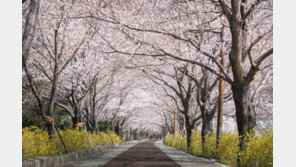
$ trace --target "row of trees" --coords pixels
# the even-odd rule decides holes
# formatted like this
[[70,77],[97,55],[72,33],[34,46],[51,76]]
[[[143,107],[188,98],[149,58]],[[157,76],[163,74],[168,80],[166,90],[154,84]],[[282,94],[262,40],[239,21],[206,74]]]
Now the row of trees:
[[[133,117],[133,114],[142,108],[140,100],[136,105],[131,100],[135,95],[132,91],[134,87],[134,82],[141,79],[141,75],[132,72],[127,66],[126,59],[119,56],[109,56],[102,53],[104,48],[100,47],[102,41],[96,38],[96,30],[90,26],[84,26],[89,23],[82,19],[71,19],[72,15],[77,16],[82,8],[81,3],[63,2],[55,1],[51,2],[27,1],[23,3],[23,45],[29,42],[31,46],[23,46],[23,115],[33,110],[46,122],[48,119],[53,117],[55,112],[61,110],[68,115],[74,126],[84,121],[90,131],[99,132],[98,123],[99,119],[105,123],[105,127],[112,126],[120,135],[123,125],[128,133],[134,131],[138,133],[142,132],[144,127],[137,129],[130,127],[130,122],[137,118]],[[53,134],[53,130],[51,124],[47,124],[49,134]],[[34,14],[34,23],[31,20],[33,10],[36,10]],[[32,30],[27,34],[27,29]]]
[[23,102],[31,101],[33,96],[38,105],[38,114],[45,120],[52,116],[56,107],[60,108],[72,118],[73,126],[83,121],[91,131],[98,131],[97,122],[100,120],[130,132],[151,134],[158,132],[173,132],[174,122],[174,114],[176,114],[179,129],[186,129],[187,143],[190,147],[191,130],[201,126],[203,143],[207,134],[214,131],[214,123],[219,105],[219,97],[218,90],[219,80],[223,79],[226,83],[224,89],[224,117],[236,122],[240,138],[240,150],[245,148],[244,135],[256,126],[260,129],[272,126],[272,56],[273,52],[272,41],[272,27],[273,5],[271,0],[170,0],[132,1],[126,0],[86,1],[42,1],[32,0],[23,2],[23,80],[24,90],[29,92],[23,98]]

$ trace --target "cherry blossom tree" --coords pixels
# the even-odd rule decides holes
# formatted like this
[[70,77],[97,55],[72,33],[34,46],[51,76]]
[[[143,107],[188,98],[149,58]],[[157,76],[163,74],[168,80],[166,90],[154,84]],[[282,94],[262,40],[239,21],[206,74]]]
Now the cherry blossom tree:
[[[268,0],[170,0],[136,1],[120,0],[92,1],[41,1],[31,0],[23,3],[23,77],[24,89],[30,89],[24,96],[32,94],[38,104],[39,114],[45,121],[52,117],[56,107],[62,108],[72,119],[74,125],[80,122],[85,122],[87,128],[93,132],[99,132],[97,121],[105,121],[107,133],[109,125],[119,134],[124,131],[128,140],[138,138],[140,134],[164,134],[166,130],[173,134],[174,119],[176,113],[180,133],[185,127],[189,147],[191,139],[191,130],[201,128],[203,142],[206,135],[213,131],[218,103],[218,80],[223,79],[226,83],[224,101],[225,109],[224,116],[228,120],[225,124],[230,125],[235,120],[241,138],[240,143],[241,152],[245,147],[244,135],[256,126],[258,130],[272,126],[272,52],[272,1]],[[31,97],[23,97],[23,102],[29,102]],[[225,66],[221,65],[220,60],[225,57]]]
[[[250,95],[250,87],[254,80],[254,78],[259,71],[269,66],[265,60],[270,59],[273,52],[272,45],[272,1],[242,1],[238,0],[226,1],[218,1],[211,0],[207,1],[162,1],[130,3],[125,1],[119,4],[109,2],[109,9],[85,16],[95,20],[107,23],[111,27],[118,30],[122,34],[122,38],[130,39],[131,43],[125,42],[125,48],[119,49],[116,44],[120,41],[110,37],[106,37],[106,44],[108,44],[110,49],[109,53],[117,53],[126,55],[160,57],[168,57],[200,66],[219,77],[224,79],[231,87],[236,109],[236,117],[239,135],[241,135],[240,148],[244,150],[244,137],[247,132],[256,126],[255,113],[251,106]],[[220,54],[217,50],[216,44],[220,46],[222,52],[229,56],[226,62],[231,67],[231,71],[227,73],[222,67],[218,61]],[[225,30],[223,34],[217,35],[222,26]],[[210,59],[211,65],[205,63],[205,58]],[[179,49],[178,45],[182,45],[181,54]],[[197,55],[202,59],[195,60]],[[133,12],[129,12],[130,8],[132,8]],[[101,17],[103,13],[106,17]]]
[[[54,105],[56,100],[57,88],[59,84],[61,75],[68,65],[80,50],[86,39],[86,31],[78,31],[82,29],[85,30],[85,28],[79,27],[75,27],[75,23],[69,22],[68,16],[73,8],[74,4],[70,4],[50,2],[43,2],[40,8],[41,13],[39,17],[42,21],[39,20],[39,26],[36,33],[36,41],[32,46],[31,53],[27,61],[24,62],[24,71],[26,75],[32,92],[37,100],[39,109],[39,113],[45,121],[53,116]],[[44,82],[51,87],[43,92],[40,91],[36,83],[41,81]],[[52,125],[47,124],[49,134],[53,133]],[[72,34],[75,30],[80,32],[75,36]],[[48,9],[53,12],[52,16],[48,14]],[[45,107],[44,103],[45,99],[48,101]],[[72,42],[65,42],[68,40],[72,40]],[[47,25],[51,23],[51,27]]]

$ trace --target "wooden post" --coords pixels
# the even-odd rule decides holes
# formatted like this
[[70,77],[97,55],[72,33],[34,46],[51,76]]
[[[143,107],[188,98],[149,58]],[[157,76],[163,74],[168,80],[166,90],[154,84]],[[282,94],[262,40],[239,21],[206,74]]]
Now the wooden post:
[[109,139],[111,142],[111,144],[115,144],[114,143],[109,132],[109,124],[107,123],[106,125],[107,129],[106,127],[106,132],[109,137]]
[[56,123],[54,123],[55,127],[56,130],[59,136],[64,147],[66,151],[66,153],[69,153],[68,149],[65,144],[60,134],[57,126]]
[[60,154],[62,154],[62,152],[60,146],[58,142],[58,137],[57,139],[55,128],[54,123],[52,120],[51,123],[53,130],[56,141],[57,146]]
[[41,128],[42,132],[43,131],[46,125],[46,124],[45,122]]
[[174,113],[174,135],[176,135],[176,124],[177,120],[176,113]]
[[[220,78],[219,83],[219,95],[218,108],[218,112],[217,129],[217,137],[216,146],[218,149],[219,141],[219,140],[222,135],[222,130],[223,114],[223,104],[224,96],[223,92],[224,88],[224,82],[223,78]],[[222,50],[221,53],[221,64],[222,68],[224,68],[224,64],[225,64],[224,60],[224,56],[223,56],[224,54]],[[220,74],[223,75],[223,73],[220,69]]]
[[89,137],[87,129],[85,124],[84,122],[84,127],[86,131],[87,137],[90,144],[91,148],[93,148],[93,146]]

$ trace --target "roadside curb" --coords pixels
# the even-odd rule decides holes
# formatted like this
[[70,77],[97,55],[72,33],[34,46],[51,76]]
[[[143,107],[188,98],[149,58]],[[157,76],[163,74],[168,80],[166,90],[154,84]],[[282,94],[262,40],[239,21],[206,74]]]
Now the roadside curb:
[[161,140],[159,143],[156,144],[160,144],[171,149],[172,150],[182,152],[182,154],[186,155],[186,156],[199,159],[205,161],[213,163],[212,165],[216,165],[222,167],[230,167],[226,165],[218,162],[217,161],[216,159],[209,159],[202,157],[195,156],[186,152],[180,150],[176,148],[165,145]]
[[123,143],[117,144],[119,143],[104,145],[106,146],[99,146],[92,148],[85,149],[81,150],[77,150],[77,151],[64,154],[52,157],[41,157],[24,161],[22,163],[22,167],[45,167],[61,165],[74,161],[82,159],[88,156],[93,154],[98,153],[109,150],[113,148],[120,146],[118,145],[123,145],[127,144],[134,143],[142,141],[146,141],[144,140],[135,140],[131,141],[128,141]]

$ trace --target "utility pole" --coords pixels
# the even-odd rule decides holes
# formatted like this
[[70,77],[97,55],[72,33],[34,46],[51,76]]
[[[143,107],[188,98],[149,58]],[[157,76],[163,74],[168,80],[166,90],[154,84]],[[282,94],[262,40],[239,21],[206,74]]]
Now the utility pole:
[[[224,87],[224,81],[222,77],[220,77],[219,82],[219,91],[218,112],[217,129],[217,135],[216,146],[218,149],[219,141],[219,140],[222,135],[222,131],[223,115],[223,107],[224,93],[223,95]],[[220,63],[222,68],[224,69],[225,64],[224,57],[223,46],[225,41],[226,33],[226,28],[223,23],[220,35],[222,46],[221,44],[221,49],[220,53],[221,59]],[[220,69],[220,74],[223,75],[222,69],[221,71]]]
[[[224,87],[224,82],[223,78],[220,78],[219,83],[219,95],[218,108],[218,112],[217,129],[217,142],[216,147],[218,147],[220,137],[222,136],[222,130],[223,114],[223,105],[224,93],[223,95]],[[223,54],[224,54],[222,50],[221,55],[221,65],[224,69],[224,58]],[[223,75],[222,71],[220,71],[220,75],[221,74]]]
[[176,126],[177,118],[176,113],[174,113],[174,135],[176,135]]

